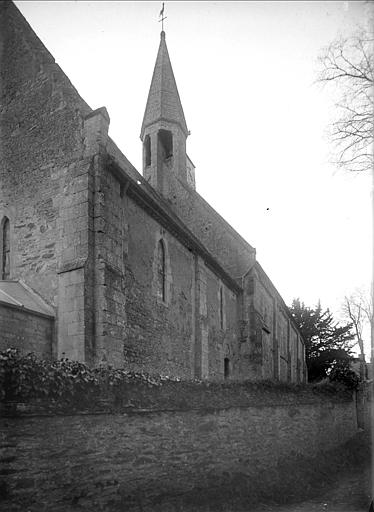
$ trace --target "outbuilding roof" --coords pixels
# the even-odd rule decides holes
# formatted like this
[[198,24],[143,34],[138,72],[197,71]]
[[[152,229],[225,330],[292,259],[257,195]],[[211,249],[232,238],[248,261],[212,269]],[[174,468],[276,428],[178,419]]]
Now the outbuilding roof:
[[35,292],[24,283],[16,280],[12,281],[6,281],[0,280],[0,303],[6,304],[15,307],[39,314],[51,317],[55,316],[53,308],[49,305]]

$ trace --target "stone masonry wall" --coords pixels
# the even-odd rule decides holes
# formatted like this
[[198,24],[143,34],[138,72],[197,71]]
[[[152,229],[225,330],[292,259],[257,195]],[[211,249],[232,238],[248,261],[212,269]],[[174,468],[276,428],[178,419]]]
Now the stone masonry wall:
[[199,506],[209,490],[223,500],[231,493],[232,499],[245,502],[256,488],[271,486],[275,479],[283,480],[277,473],[285,462],[291,471],[292,463],[338,446],[354,435],[357,429],[355,406],[353,402],[339,403],[322,403],[250,407],[209,410],[163,411],[123,414],[11,417],[0,419],[0,453],[2,465],[0,506],[3,510],[36,512],[49,510],[65,512],[72,510],[125,511],[208,510]]
[[279,349],[279,381],[288,381],[288,320],[286,316],[278,305],[276,313],[276,330]]
[[[129,198],[126,212],[128,224],[128,252],[126,260],[126,280],[128,292],[128,300],[126,308],[128,325],[125,349],[128,355],[136,353],[136,357],[146,362],[146,367],[164,373],[186,377],[193,377],[193,359],[194,355],[192,295],[194,274],[193,269],[193,255],[163,227],[150,217]],[[166,271],[166,298],[163,302],[157,295],[157,255],[158,243],[162,238],[165,249]]]
[[51,360],[55,347],[51,345],[54,338],[54,319],[32,313],[18,308],[0,304],[0,351],[5,350],[10,347],[19,349],[24,353],[32,352],[42,359]]
[[273,378],[272,371],[276,357],[277,351],[277,345],[274,333],[274,312],[275,304],[274,299],[261,285],[259,281],[258,276],[255,272],[249,272],[243,281],[242,318],[240,340],[240,360],[241,374],[251,379],[260,380]]
[[[100,219],[101,226],[96,233],[97,249],[96,275],[98,306],[102,312],[97,327],[97,358],[119,366],[159,373],[191,377],[192,328],[191,299],[193,260],[192,254],[154,219],[126,195],[119,182],[110,172],[103,168],[100,177],[100,192],[101,196]],[[157,244],[161,238],[164,242],[166,253],[166,302],[158,300],[156,287],[157,271]]]
[[[238,319],[237,302],[237,295],[220,282],[214,274],[208,271],[207,274],[207,308],[208,332],[209,377],[221,379],[224,377],[224,360],[226,357],[229,361],[229,377],[234,377],[238,378],[242,377],[239,372],[237,364],[238,352],[238,334],[237,323]],[[220,310],[221,296],[220,288],[222,291],[222,320]]]
[[5,214],[10,220],[11,278],[21,278],[53,305],[57,305],[58,279],[56,271],[60,254],[63,249],[59,244],[62,227],[59,222],[62,207],[66,198],[65,194],[75,167],[71,165],[82,151],[82,115],[90,110],[78,94],[12,2],[1,2],[0,14],[1,80],[1,100],[0,121],[2,129],[0,136],[0,220]]
[[[98,362],[105,361],[116,366],[124,365],[130,368],[185,377],[223,377],[224,351],[235,354],[237,315],[236,297],[201,260],[199,266],[200,270],[196,270],[196,256],[169,231],[167,224],[160,222],[126,193],[126,185],[120,183],[114,175],[103,166],[99,178],[100,207],[95,214],[97,253],[96,270],[97,304],[96,349]],[[160,239],[164,243],[166,262],[166,297],[164,302],[157,296],[157,250]],[[223,310],[223,329],[219,325],[220,286],[222,288]]]
[[253,298],[253,315],[256,327],[257,335],[261,342],[262,362],[262,377],[265,379],[272,379],[274,374],[274,365],[276,354],[274,347],[276,343],[275,334],[275,330],[273,321],[274,317],[274,309],[275,303],[274,298],[260,281],[256,280],[254,297]]
[[[223,375],[225,357],[229,360],[230,374],[237,377],[263,378],[271,373],[271,342],[274,350],[274,361],[283,361],[282,354],[289,361],[289,345],[281,345],[282,336],[272,340],[261,328],[255,313],[222,283],[218,275],[206,268],[200,257],[187,247],[152,213],[127,197],[124,183],[117,181],[103,163],[107,153],[118,152],[108,135],[109,116],[104,108],[91,111],[12,2],[0,2],[0,76],[1,80],[0,139],[0,224],[5,215],[10,219],[10,278],[23,280],[34,289],[50,304],[57,307],[57,357],[64,356],[94,364],[105,362],[120,366],[126,361],[134,368],[146,367],[148,371],[175,373],[181,376],[218,377]],[[167,199],[174,211],[233,279],[242,277],[255,260],[255,252],[194,190],[165,170],[164,179],[168,181]],[[160,236],[165,242],[167,261],[167,299],[162,305],[155,294],[155,250]],[[288,365],[280,371],[274,362],[273,374],[287,381],[294,373]],[[220,319],[220,287],[224,308],[222,326]]]
[[83,120],[91,111],[12,2],[2,2],[0,11],[1,31],[1,102],[0,121],[2,128],[0,146],[1,189],[0,194],[0,217],[7,216],[10,221],[10,277],[16,279],[21,278],[53,306],[58,306],[57,315],[58,340],[57,356],[89,361],[92,357],[88,341],[90,333],[87,302],[90,296],[86,291],[89,261],[89,215],[91,190],[90,185],[90,172],[93,156],[88,143],[88,130]]
[[[252,285],[254,296],[247,296],[242,308],[241,331],[238,335],[241,341],[238,349],[238,360],[237,369],[238,375],[259,379],[273,379],[296,382],[304,381],[306,376],[301,341],[298,335],[292,337],[291,326],[282,299],[263,271],[259,273],[249,270],[249,278],[257,282]],[[167,192],[168,198],[176,212],[198,239],[203,242],[211,252],[231,275],[237,278],[243,277],[254,264],[255,252],[209,205],[202,197],[180,180],[165,170],[165,178],[169,185]]]
[[1,103],[0,120],[2,128],[0,144],[0,222],[4,215],[10,219],[10,278],[21,278],[49,303],[57,308],[57,355],[93,363],[95,348],[92,343],[94,330],[94,295],[93,291],[95,234],[93,210],[95,176],[103,139],[103,133],[107,133],[109,119],[105,109],[92,112],[12,2],[2,2],[0,11],[1,31]]
[[241,358],[242,374],[246,371],[252,378],[278,380],[285,382],[306,382],[306,373],[304,347],[302,340],[283,301],[269,279],[260,267],[257,262],[245,278],[243,308],[243,326],[241,336]]

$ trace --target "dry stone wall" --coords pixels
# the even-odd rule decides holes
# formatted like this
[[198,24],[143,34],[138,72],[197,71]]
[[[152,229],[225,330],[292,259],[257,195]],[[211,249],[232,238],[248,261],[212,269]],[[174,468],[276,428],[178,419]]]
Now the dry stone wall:
[[353,402],[331,403],[325,401],[320,403],[297,403],[286,406],[261,406],[208,410],[162,411],[116,414],[10,417],[0,419],[1,495],[0,508],[11,511],[66,511],[80,510],[121,511],[208,510],[198,506],[210,490],[212,498],[221,501],[231,496],[234,501],[245,503],[256,489],[270,487],[275,480],[282,481],[282,476],[277,473],[285,462],[292,471],[292,464],[342,444],[357,431],[355,406]]

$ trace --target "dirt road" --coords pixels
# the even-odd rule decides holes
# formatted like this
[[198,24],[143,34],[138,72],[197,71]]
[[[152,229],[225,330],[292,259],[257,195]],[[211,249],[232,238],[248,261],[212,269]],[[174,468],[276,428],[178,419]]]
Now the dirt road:
[[355,468],[351,474],[340,477],[334,484],[328,488],[322,489],[321,493],[306,501],[284,505],[276,504],[264,504],[248,512],[369,512],[371,497],[370,466],[362,468]]

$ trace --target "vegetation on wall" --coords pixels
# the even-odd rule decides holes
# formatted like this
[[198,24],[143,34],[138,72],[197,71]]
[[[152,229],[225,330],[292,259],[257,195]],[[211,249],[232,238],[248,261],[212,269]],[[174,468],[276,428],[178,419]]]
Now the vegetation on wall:
[[0,353],[0,401],[20,401],[46,398],[59,401],[73,402],[77,400],[86,402],[109,393],[114,394],[121,393],[123,387],[131,383],[139,383],[143,385],[154,386],[160,385],[163,380],[176,380],[169,377],[151,376],[145,373],[133,372],[105,367],[91,368],[82,363],[65,359],[52,362],[38,359],[33,352],[23,356],[19,350],[11,348]]
[[333,384],[326,384],[322,386],[265,381],[204,381],[196,380],[182,381],[178,378],[160,375],[153,375],[108,367],[90,368],[82,363],[65,359],[52,362],[37,359],[33,353],[23,355],[16,349],[8,349],[0,353],[0,404],[19,403],[48,404],[48,408],[98,409],[112,410],[145,409],[149,410],[190,409],[207,409],[263,405],[274,405],[304,403],[326,400],[351,400],[351,393],[344,386]]
[[308,380],[311,382],[320,381],[327,378],[332,382],[341,382],[351,388],[356,388],[359,382],[359,377],[349,368],[353,357],[351,350],[355,342],[351,323],[340,325],[334,319],[329,309],[323,310],[320,304],[313,308],[308,307],[298,299],[294,299],[290,311],[295,322],[305,342],[306,361],[308,370]]

